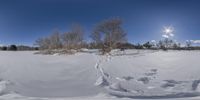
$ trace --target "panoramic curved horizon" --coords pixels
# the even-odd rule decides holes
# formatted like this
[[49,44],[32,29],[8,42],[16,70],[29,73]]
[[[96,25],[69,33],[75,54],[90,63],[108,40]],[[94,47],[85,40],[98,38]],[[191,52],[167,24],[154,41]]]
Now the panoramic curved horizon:
[[0,0],[0,44],[4,45],[15,44],[19,44],[28,45],[32,46],[38,38],[47,36],[52,33],[55,29],[59,30],[61,33],[69,30],[71,23],[80,23],[84,27],[86,40],[90,40],[89,36],[92,30],[96,24],[103,20],[113,17],[120,17],[123,21],[123,27],[127,34],[128,40],[131,43],[143,43],[147,41],[156,40],[160,40],[163,36],[163,27],[168,26],[173,26],[175,31],[174,32],[174,39],[183,43],[187,40],[191,40],[198,41],[200,36],[200,5],[199,7],[200,1],[198,0],[100,0],[37,0]]
[[0,100],[147,100],[200,100],[200,41],[200,0],[0,0]]

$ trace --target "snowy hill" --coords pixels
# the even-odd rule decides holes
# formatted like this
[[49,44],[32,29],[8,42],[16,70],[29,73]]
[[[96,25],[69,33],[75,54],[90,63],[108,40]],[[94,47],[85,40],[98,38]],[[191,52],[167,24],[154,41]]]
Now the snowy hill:
[[93,99],[100,100],[128,100],[133,99],[135,100],[142,99],[183,100],[200,100],[200,89],[199,85],[200,81],[200,72],[199,63],[200,51],[168,51],[134,50],[128,50],[124,52],[121,52],[117,50],[112,51],[111,55],[107,55],[103,56],[98,54],[97,50],[88,50],[88,52],[77,53],[73,55],[35,55],[34,52],[27,52],[23,51],[19,52],[0,52],[0,100],[67,100],[76,99],[83,100]]

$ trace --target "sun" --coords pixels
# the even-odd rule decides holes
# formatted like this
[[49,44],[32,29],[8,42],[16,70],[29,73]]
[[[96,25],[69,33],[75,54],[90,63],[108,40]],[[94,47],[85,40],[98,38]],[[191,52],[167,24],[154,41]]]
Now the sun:
[[173,34],[174,30],[175,29],[171,26],[167,26],[169,27],[165,26],[163,32],[165,34]]
[[174,28],[171,26],[165,26],[163,29],[163,33],[162,37],[166,38],[170,38],[174,37]]
[[172,31],[170,29],[166,29],[165,32],[166,33],[170,33]]

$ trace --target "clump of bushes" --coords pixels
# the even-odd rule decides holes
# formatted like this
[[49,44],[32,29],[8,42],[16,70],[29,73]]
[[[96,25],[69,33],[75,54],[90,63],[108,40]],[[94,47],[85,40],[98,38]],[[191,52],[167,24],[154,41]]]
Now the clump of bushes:
[[36,44],[34,45],[38,45],[40,50],[49,50],[47,51],[59,49],[73,50],[71,49],[77,50],[81,48],[85,45],[83,40],[84,36],[84,32],[82,27],[78,24],[74,24],[74,26],[73,24],[70,32],[64,32],[62,35],[60,32],[56,31],[54,33],[47,37],[41,38],[40,37],[37,41],[36,39]]
[[50,35],[50,36],[36,40],[36,45],[38,45],[40,50],[44,50],[47,51],[59,49],[64,49],[68,51],[72,50],[76,50],[78,51],[82,48],[90,48],[101,49],[99,50],[103,53],[102,54],[108,53],[113,49],[117,48],[119,42],[120,43],[126,43],[126,34],[122,27],[122,20],[118,18],[114,18],[106,20],[105,20],[97,24],[94,29],[90,36],[92,40],[93,41],[89,44],[87,44],[84,40],[84,31],[81,25],[77,24],[73,24],[70,31],[68,32],[61,33],[57,31]]

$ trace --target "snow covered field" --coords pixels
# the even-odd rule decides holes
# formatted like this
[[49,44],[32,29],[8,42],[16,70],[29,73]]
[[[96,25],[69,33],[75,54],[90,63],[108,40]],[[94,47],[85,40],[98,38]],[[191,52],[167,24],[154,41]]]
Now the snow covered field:
[[200,60],[199,62],[200,55],[200,51],[167,51],[135,50],[128,50],[125,52],[121,52],[116,50],[112,51],[111,56],[109,55],[104,56],[100,55],[94,50],[89,50],[90,52],[77,53],[73,55],[35,55],[34,52],[27,51],[11,52],[7,52],[1,51],[0,54],[0,100],[72,100],[70,99],[77,100],[113,100],[135,100],[142,99],[183,100],[200,100]]

